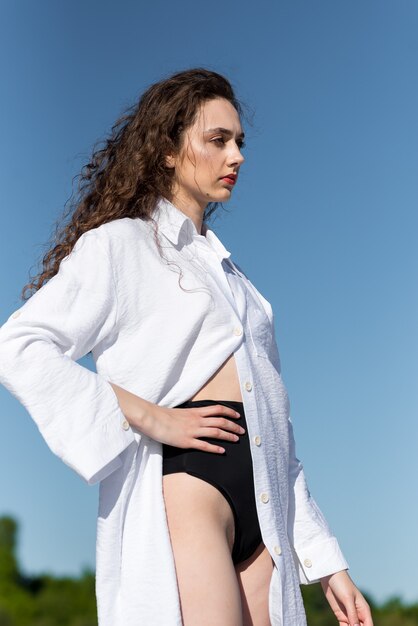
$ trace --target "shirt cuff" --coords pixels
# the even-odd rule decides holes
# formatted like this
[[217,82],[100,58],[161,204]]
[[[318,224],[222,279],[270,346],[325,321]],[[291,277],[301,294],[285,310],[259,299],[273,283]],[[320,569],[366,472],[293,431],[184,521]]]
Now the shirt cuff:
[[334,536],[328,539],[297,550],[297,559],[299,578],[301,584],[310,584],[318,582],[322,578],[342,570],[345,570],[349,568],[348,564],[342,553],[337,540]]
[[86,480],[90,486],[103,480],[123,465],[120,454],[132,444],[138,445],[140,436],[135,437],[134,432],[127,421],[122,411],[118,411],[118,415],[114,414],[101,424],[75,447],[66,450],[62,457],[64,462]]

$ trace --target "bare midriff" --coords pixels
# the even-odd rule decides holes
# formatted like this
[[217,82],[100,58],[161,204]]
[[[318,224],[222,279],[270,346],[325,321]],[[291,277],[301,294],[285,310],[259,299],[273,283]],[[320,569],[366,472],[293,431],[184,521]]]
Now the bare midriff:
[[203,386],[190,400],[229,400],[242,402],[242,396],[240,388],[239,379],[234,354],[231,354],[230,356],[213,375]]

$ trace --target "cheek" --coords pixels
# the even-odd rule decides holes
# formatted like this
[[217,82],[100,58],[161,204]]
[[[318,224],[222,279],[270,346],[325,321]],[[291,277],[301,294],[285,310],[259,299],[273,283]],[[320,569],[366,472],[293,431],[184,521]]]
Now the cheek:
[[218,161],[220,161],[219,154],[213,146],[190,145],[182,164],[183,168],[182,175],[183,184],[189,184],[193,186],[197,184],[200,187],[211,183],[219,168]]
[[190,146],[182,165],[184,174],[186,178],[196,178],[196,176],[201,176],[205,174],[211,166],[212,157],[206,149],[198,148],[194,146]]
[[202,150],[197,156],[196,163],[196,172],[199,176],[206,177],[211,177],[214,172],[216,168],[216,159],[214,155],[210,151],[206,150]]

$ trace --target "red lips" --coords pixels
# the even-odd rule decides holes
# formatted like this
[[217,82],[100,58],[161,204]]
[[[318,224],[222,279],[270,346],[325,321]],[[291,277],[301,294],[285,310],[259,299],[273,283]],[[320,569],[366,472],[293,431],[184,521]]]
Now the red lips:
[[229,174],[226,176],[222,177],[222,181],[223,180],[229,184],[231,185],[235,185],[237,179],[237,175],[235,174]]

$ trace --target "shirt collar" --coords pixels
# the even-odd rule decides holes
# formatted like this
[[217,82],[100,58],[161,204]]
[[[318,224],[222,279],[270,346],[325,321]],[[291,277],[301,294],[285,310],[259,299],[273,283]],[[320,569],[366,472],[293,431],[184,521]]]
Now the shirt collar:
[[175,245],[179,245],[180,233],[182,232],[187,235],[187,239],[205,240],[214,251],[220,261],[231,256],[231,254],[225,247],[220,240],[205,221],[202,225],[202,234],[198,233],[194,221],[165,198],[160,198],[157,203],[153,216],[157,222],[159,230]]

